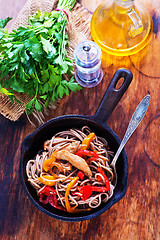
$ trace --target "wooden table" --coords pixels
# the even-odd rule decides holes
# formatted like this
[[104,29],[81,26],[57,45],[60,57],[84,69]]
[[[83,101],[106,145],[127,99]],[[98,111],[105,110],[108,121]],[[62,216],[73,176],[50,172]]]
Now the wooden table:
[[[147,113],[144,119],[125,147],[127,153],[129,166],[128,177],[128,187],[125,197],[100,216],[94,219],[82,222],[70,223],[57,220],[45,215],[32,205],[22,187],[19,176],[20,149],[23,138],[35,130],[24,114],[17,122],[12,122],[1,115],[0,118],[0,215],[0,240],[16,239],[19,240],[33,239],[78,240],[82,239],[85,240],[110,239],[115,240],[119,239],[128,240],[160,240],[160,149],[159,145],[160,139],[160,103],[159,99],[160,91],[160,55],[159,51],[160,47],[160,1],[154,0],[143,0],[143,3],[147,6],[151,13],[153,20],[153,35],[147,49],[131,57],[118,58],[112,57],[103,62],[103,69],[106,74],[102,82],[96,87],[92,89],[84,89],[77,93],[71,93],[68,97],[64,97],[56,111],[49,114],[47,120],[60,115],[71,114],[77,114],[90,115],[94,114],[107,87],[115,71],[121,67],[125,67],[132,71],[133,75],[133,80],[127,91],[112,114],[108,122],[110,126],[117,134],[122,139],[133,112],[138,104],[145,95],[149,93],[151,97],[151,102]],[[27,0],[0,0],[0,17],[4,18],[8,16],[15,18]],[[81,0],[81,4],[93,12],[100,1],[91,0],[93,1]]]

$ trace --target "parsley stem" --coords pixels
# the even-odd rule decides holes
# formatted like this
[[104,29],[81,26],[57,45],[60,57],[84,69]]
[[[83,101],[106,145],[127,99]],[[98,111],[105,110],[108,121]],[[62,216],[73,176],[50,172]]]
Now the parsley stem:
[[57,7],[58,8],[64,9],[68,9],[70,11],[73,7],[76,1],[77,0],[59,0]]
[[35,68],[35,75],[38,82],[41,83],[41,82],[38,76],[36,69],[36,66]]

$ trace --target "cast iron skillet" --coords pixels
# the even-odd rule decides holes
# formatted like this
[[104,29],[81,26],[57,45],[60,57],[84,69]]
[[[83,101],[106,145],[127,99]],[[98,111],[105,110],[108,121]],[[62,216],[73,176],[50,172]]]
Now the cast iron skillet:
[[[120,144],[120,140],[118,137],[110,128],[106,123],[110,116],[112,112],[127,89],[132,80],[132,74],[129,70],[123,69],[119,69],[115,74],[112,79],[108,88],[105,93],[103,98],[96,112],[93,116],[69,115],[58,117],[47,122],[25,138],[22,143],[21,148],[20,174],[23,186],[28,195],[29,198],[36,207],[44,213],[54,218],[66,221],[81,221],[93,218],[101,214],[122,198],[125,194],[127,186],[127,179],[128,169],[127,156],[125,150],[122,151],[116,165],[117,172],[118,178],[116,187],[114,193],[112,197],[107,203],[103,204],[94,210],[83,213],[77,215],[55,209],[49,205],[45,205],[39,202],[35,189],[31,186],[27,180],[26,171],[26,164],[28,160],[33,159],[36,155],[43,147],[44,141],[51,139],[54,134],[60,131],[65,130],[72,128],[80,128],[84,126],[84,125],[89,126],[92,131],[96,133],[96,135],[103,137],[107,140],[111,150],[115,152]],[[115,88],[120,78],[124,78],[124,81],[122,85],[118,90]],[[119,121],[116,118],[115,121]]]

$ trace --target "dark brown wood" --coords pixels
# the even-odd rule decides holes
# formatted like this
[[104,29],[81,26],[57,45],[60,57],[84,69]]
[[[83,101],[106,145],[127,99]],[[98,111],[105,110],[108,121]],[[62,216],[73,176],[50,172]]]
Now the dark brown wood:
[[[68,96],[63,98],[57,110],[50,112],[46,120],[60,115],[71,114],[77,114],[90,115],[94,114],[109,83],[116,70],[121,67],[125,67],[132,71],[134,77],[132,83],[120,102],[112,114],[108,122],[110,126],[117,134],[122,139],[130,119],[137,105],[146,94],[150,93],[151,97],[151,102],[147,113],[144,119],[125,147],[127,153],[129,166],[128,179],[128,186],[126,196],[100,216],[94,219],[82,222],[70,223],[59,221],[47,216],[34,207],[26,195],[22,187],[19,176],[20,147],[23,138],[36,129],[28,122],[25,114],[16,122],[11,122],[0,115],[0,219],[0,239],[4,240],[9,239],[37,239],[86,240],[108,239],[145,240],[160,240],[160,183],[159,179],[160,173],[160,146],[159,148],[160,136],[159,130],[160,122],[160,103],[159,99],[160,91],[160,66],[159,68],[160,56],[159,52],[160,46],[160,2],[155,0],[143,0],[143,2],[148,8],[152,16],[154,25],[152,38],[147,48],[134,56],[129,57],[119,58],[108,56],[103,60],[102,64],[105,76],[102,82],[96,87],[92,89],[84,89],[77,93],[72,93]],[[15,18],[19,11],[27,0],[1,0],[0,15],[3,18],[9,16]],[[81,3],[92,13],[101,1],[93,1],[82,0]]]

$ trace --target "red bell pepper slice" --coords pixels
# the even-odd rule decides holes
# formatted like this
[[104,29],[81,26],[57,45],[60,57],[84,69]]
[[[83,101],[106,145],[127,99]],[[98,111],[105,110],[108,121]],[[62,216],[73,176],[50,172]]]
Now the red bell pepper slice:
[[99,182],[103,181],[102,177],[98,175],[97,178],[97,179]]
[[86,156],[88,157],[92,157],[89,159],[92,159],[93,161],[93,159],[96,160],[97,160],[99,156],[98,155],[97,153],[89,150],[83,150],[81,149],[77,151],[76,155],[77,155],[83,158]]
[[62,206],[58,205],[57,200],[57,194],[54,188],[53,188],[49,186],[45,186],[42,190],[39,191],[39,201],[43,203],[44,204],[48,204],[48,203],[52,206],[56,208],[61,210],[66,211]]
[[110,184],[109,181],[107,177],[102,169],[103,168],[98,167],[97,170],[104,178],[106,187],[108,190],[109,192],[110,188]]
[[108,191],[108,188],[107,187],[95,186],[85,185],[83,186],[78,186],[77,189],[78,189],[80,194],[81,194],[83,195],[79,195],[79,194],[75,192],[74,195],[80,196],[82,199],[83,200],[85,201],[86,200],[90,197],[93,191],[103,193]]
[[57,203],[57,199],[56,194],[53,194],[53,197],[51,194],[49,197],[49,201],[48,199],[49,204],[57,209],[64,211],[66,211],[64,208]]
[[43,194],[47,196],[51,194],[52,194],[52,188],[49,186],[45,186],[44,188],[39,191],[39,195],[42,195]]
[[83,180],[85,175],[83,175],[85,174],[81,171],[78,172],[78,177],[82,180]]
[[49,196],[43,195],[44,194],[40,195],[39,200],[41,202],[44,204],[47,204],[49,201]]
[[88,199],[92,193],[92,186],[88,185],[84,185],[86,186],[78,187],[79,192],[83,194],[82,196],[82,200],[84,201]]
[[107,187],[103,187],[102,185],[102,187],[96,186],[92,186],[92,191],[99,192],[103,193],[108,191],[108,188]]

